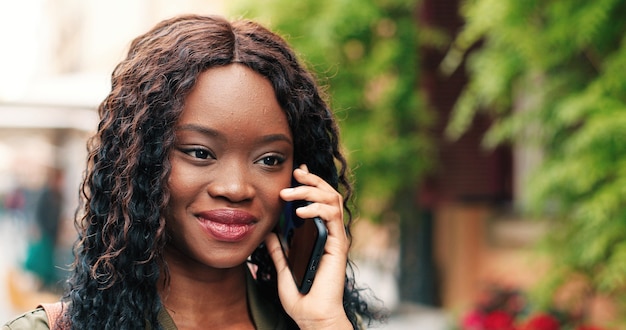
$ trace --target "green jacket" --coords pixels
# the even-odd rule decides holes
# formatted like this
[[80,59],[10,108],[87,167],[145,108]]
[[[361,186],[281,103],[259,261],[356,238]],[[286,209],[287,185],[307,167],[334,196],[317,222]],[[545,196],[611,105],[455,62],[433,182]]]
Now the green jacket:
[[[260,294],[257,288],[256,283],[252,276],[248,276],[247,287],[247,297],[251,315],[257,329],[262,330],[279,330],[288,329],[288,320],[287,316],[283,314],[279,308],[266,300]],[[43,308],[38,308],[21,315],[3,325],[2,330],[49,330],[48,319]],[[176,326],[167,311],[163,308],[159,314],[158,319],[160,324],[164,330],[177,330]]]

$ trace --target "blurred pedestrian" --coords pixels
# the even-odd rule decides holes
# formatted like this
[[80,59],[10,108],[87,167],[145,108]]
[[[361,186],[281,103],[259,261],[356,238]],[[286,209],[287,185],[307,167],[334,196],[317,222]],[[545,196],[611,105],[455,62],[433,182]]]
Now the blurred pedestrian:
[[50,169],[46,184],[42,187],[35,209],[34,228],[32,230],[26,258],[24,266],[26,270],[30,272],[36,276],[40,282],[43,289],[52,291],[56,291],[60,288],[58,282],[55,258],[57,249],[58,235],[61,219],[63,200],[62,190],[63,184],[63,172],[59,169]]

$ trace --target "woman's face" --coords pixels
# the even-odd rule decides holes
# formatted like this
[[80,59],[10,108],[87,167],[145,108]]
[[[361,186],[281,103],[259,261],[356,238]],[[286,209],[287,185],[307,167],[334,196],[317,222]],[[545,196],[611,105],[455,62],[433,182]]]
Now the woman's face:
[[177,255],[176,260],[184,263],[187,257],[190,262],[215,268],[230,268],[241,264],[263,240],[279,218],[283,205],[278,192],[290,185],[293,166],[293,140],[286,116],[276,100],[272,86],[267,79],[243,65],[232,64],[227,66],[211,68],[200,75],[196,84],[186,100],[184,109],[175,129],[176,141],[170,156],[172,168],[168,183],[170,198],[166,220],[170,240],[167,247],[168,252]]

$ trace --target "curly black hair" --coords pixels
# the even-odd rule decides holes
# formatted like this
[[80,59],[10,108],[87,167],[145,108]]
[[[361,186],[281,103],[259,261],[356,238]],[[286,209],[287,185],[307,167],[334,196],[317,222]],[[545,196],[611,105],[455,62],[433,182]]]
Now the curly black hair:
[[[218,16],[183,15],[163,21],[131,43],[127,56],[112,72],[112,90],[98,108],[100,120],[97,132],[88,142],[88,164],[81,190],[82,207],[75,221],[79,236],[74,248],[75,259],[64,300],[69,304],[63,321],[73,329],[144,329],[147,325],[158,329],[157,315],[162,307],[157,291],[157,281],[161,272],[168,274],[162,255],[166,240],[164,215],[170,197],[166,184],[171,168],[168,156],[174,141],[174,125],[181,114],[185,100],[200,74],[209,68],[236,63],[245,65],[268,79],[273,86],[278,102],[286,114],[294,140],[294,164],[307,164],[311,172],[318,175],[342,192],[347,216],[346,229],[350,227],[352,215],[348,206],[352,191],[345,159],[340,149],[338,126],[314,78],[299,61],[284,39],[255,22],[244,20],[230,22]],[[344,306],[347,315],[356,329],[360,321],[375,318],[349,273],[345,279]],[[258,264],[258,279],[263,292],[271,299],[278,301],[274,266],[262,245],[254,254],[252,260]]]

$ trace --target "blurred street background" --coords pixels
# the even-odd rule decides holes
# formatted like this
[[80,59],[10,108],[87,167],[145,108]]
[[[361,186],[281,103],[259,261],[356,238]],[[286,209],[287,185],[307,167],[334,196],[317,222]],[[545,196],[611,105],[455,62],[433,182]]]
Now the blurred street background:
[[284,36],[319,79],[340,122],[342,141],[355,180],[353,243],[351,255],[359,283],[370,287],[392,317],[380,328],[443,330],[626,329],[626,156],[626,0],[556,0],[534,1],[502,0],[175,0],[25,0],[0,2],[0,264],[0,323],[44,301],[57,300],[75,236],[72,220],[78,205],[78,190],[86,160],[85,142],[97,126],[96,108],[110,90],[109,76],[132,39],[163,19],[182,13],[212,14],[258,20]]

